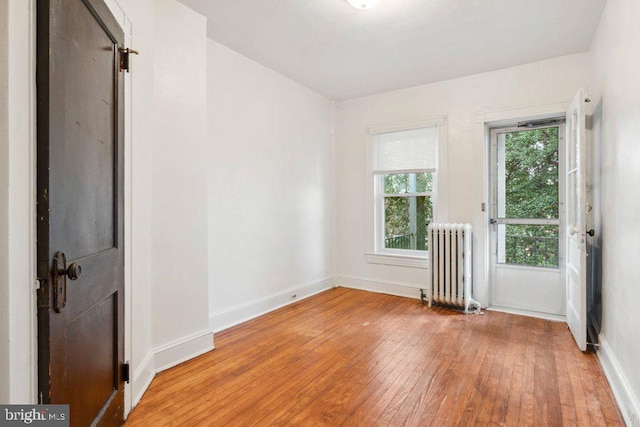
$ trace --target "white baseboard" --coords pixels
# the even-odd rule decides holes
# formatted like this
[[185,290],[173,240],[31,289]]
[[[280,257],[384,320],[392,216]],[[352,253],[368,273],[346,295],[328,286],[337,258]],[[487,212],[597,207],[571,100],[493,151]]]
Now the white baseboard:
[[616,400],[628,427],[640,427],[640,403],[622,369],[616,357],[606,339],[603,335],[599,335],[599,347],[597,354],[606,377],[611,387]]
[[206,330],[199,332],[169,343],[155,349],[154,352],[154,364],[156,373],[163,371],[214,349],[214,341],[213,332],[210,328]]
[[209,317],[209,326],[212,331],[217,332],[226,329],[290,304],[300,300],[332,288],[334,283],[332,278],[325,278],[301,286],[293,287],[279,293],[256,299],[237,305],[221,311],[211,313]]
[[153,351],[148,353],[139,366],[137,366],[133,373],[132,386],[132,393],[133,399],[132,404],[132,408],[138,404],[143,395],[150,385],[156,373],[155,371],[154,362]]
[[134,366],[132,382],[132,410],[138,404],[157,373],[189,360],[214,349],[214,342],[213,331],[209,329],[187,336],[156,348],[149,352],[138,366]]
[[559,322],[566,322],[566,316],[537,312],[525,310],[508,308],[496,306],[490,306],[485,308],[487,309],[485,310],[501,312],[512,314],[525,316],[537,318],[547,320]]
[[350,276],[340,276],[335,279],[335,285],[342,287],[387,294],[417,299],[420,299],[420,289],[426,288],[427,284],[410,284],[401,282],[385,281],[360,277]]

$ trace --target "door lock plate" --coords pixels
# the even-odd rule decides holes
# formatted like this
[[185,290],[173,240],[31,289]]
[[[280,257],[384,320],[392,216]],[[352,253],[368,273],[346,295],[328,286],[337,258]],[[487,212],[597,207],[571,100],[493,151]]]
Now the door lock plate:
[[59,313],[64,310],[66,303],[66,274],[60,274],[60,271],[66,271],[66,255],[62,252],[57,252],[53,259],[53,264],[51,272],[54,296],[54,310]]

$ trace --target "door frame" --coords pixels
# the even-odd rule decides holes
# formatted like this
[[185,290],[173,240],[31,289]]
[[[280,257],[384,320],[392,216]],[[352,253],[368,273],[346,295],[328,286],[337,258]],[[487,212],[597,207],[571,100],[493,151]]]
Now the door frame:
[[[566,285],[564,277],[565,243],[564,229],[565,217],[565,152],[566,144],[564,115],[560,115],[541,119],[522,118],[508,124],[494,125],[488,127],[488,150],[486,176],[488,184],[487,212],[489,219],[498,218],[497,208],[498,196],[498,172],[496,168],[497,160],[497,148],[494,143],[499,134],[504,133],[553,128],[558,128],[558,220],[539,219],[526,222],[526,224],[553,225],[557,222],[558,230],[558,267],[544,267],[521,265],[511,265],[507,268],[515,270],[522,270],[546,272],[558,270],[562,286],[566,291]],[[489,265],[487,286],[489,293],[488,306],[499,310],[530,314],[543,317],[564,318],[564,316],[530,310],[493,306],[493,299],[497,277],[497,230],[495,225],[489,223],[487,227],[488,243],[488,261]],[[533,122],[533,126],[521,127],[517,123]],[[547,120],[557,120],[557,123],[543,123]],[[526,220],[521,221],[510,219],[515,223],[525,223]],[[564,308],[564,293],[562,304]],[[542,123],[535,124],[538,120]]]
[[[475,180],[472,187],[473,191],[473,203],[474,207],[472,224],[475,231],[474,236],[473,277],[474,298],[480,302],[483,307],[487,307],[491,298],[489,286],[490,248],[489,210],[488,206],[490,189],[488,179],[489,151],[489,130],[493,127],[506,126],[518,121],[548,119],[564,115],[571,102],[571,97],[550,102],[489,110],[478,111],[474,113],[473,124],[474,176],[483,178]],[[550,318],[554,320],[564,320],[549,316],[540,315],[539,317]]]
[[[124,213],[124,299],[124,353],[125,361],[130,363],[130,383],[125,382],[124,395],[124,414],[125,420],[133,406],[133,390],[135,366],[131,364],[133,344],[132,282],[133,258],[132,216],[134,201],[132,194],[132,171],[134,163],[132,146],[133,124],[133,80],[132,76],[135,71],[124,73]],[[116,0],[103,0],[124,31],[124,43],[127,47],[131,46],[134,33],[133,25],[129,15]]]

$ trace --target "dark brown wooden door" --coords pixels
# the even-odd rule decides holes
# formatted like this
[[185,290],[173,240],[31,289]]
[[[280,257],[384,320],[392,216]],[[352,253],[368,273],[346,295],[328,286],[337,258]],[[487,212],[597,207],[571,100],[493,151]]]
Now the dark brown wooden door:
[[39,0],[37,4],[38,46],[37,68],[38,112],[37,188],[38,194],[37,254],[40,285],[38,293],[39,390],[42,403],[70,403],[71,426],[102,425],[118,425],[122,423],[124,386],[121,373],[124,354],[123,326],[124,322],[123,225],[123,74],[120,70],[119,49],[123,47],[123,32],[102,0]]

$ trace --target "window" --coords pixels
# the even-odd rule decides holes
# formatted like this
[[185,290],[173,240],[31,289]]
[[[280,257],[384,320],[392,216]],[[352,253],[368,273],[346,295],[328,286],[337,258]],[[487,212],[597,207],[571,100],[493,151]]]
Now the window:
[[415,255],[424,257],[428,249],[427,226],[434,218],[434,200],[436,181],[438,126],[432,125],[421,128],[374,134],[372,140],[372,168],[375,197],[375,252],[379,254]]
[[559,241],[560,215],[560,201],[559,147],[561,136],[564,132],[564,124],[560,123],[551,126],[547,125],[523,129],[519,127],[498,128],[492,131],[493,185],[493,196],[495,207],[492,216],[496,225],[491,229],[497,245],[496,252],[498,264],[558,268],[560,251]]

